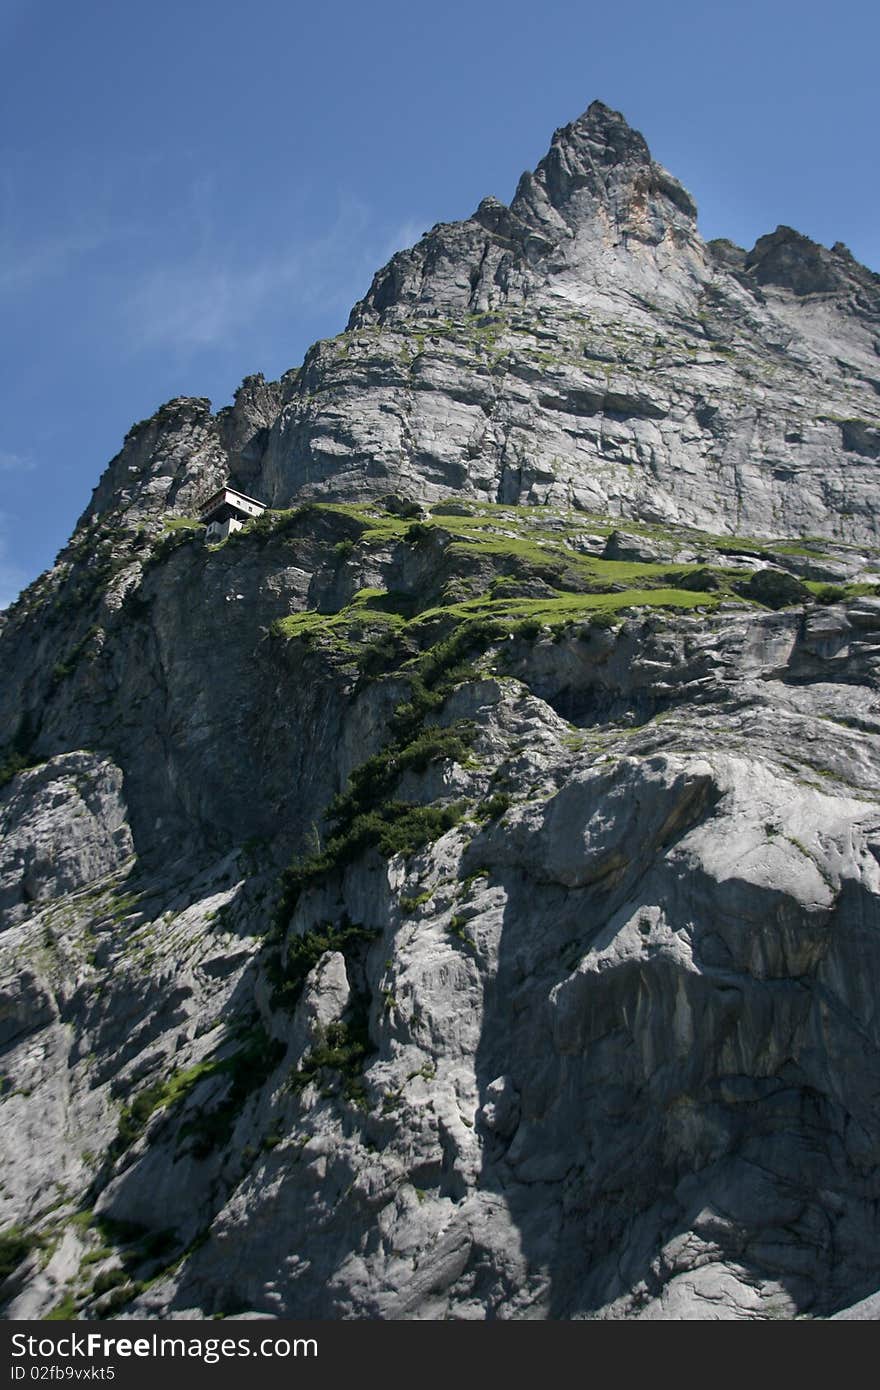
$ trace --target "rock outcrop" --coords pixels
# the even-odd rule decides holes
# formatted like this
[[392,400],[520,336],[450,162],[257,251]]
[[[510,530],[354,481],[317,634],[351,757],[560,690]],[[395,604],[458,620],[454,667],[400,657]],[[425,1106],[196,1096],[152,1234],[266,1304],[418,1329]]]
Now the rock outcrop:
[[[746,250],[699,239],[693,201],[618,114],[595,102],[521,181],[509,207],[487,198],[467,222],[438,226],[381,270],[343,333],[275,384],[250,376],[226,411],[183,397],[132,429],[55,566],[24,593],[1,627],[0,938],[0,1297],[7,1317],[256,1315],[331,1318],[876,1318],[880,1180],[880,565],[874,501],[880,476],[878,279],[839,244],[829,251],[784,227]],[[197,508],[227,477],[270,509],[217,547],[204,545]]]

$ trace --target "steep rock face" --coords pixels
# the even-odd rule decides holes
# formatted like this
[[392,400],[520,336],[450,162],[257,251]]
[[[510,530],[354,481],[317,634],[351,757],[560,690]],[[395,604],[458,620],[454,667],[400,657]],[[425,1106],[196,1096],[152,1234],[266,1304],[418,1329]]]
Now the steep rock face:
[[259,462],[270,426],[279,411],[280,383],[266,383],[261,375],[247,377],[235,395],[234,404],[212,416],[209,401],[203,398],[177,398],[162,406],[156,415],[131,427],[122,449],[105,472],[82,519],[86,522],[109,513],[124,513],[128,518],[144,521],[166,511],[185,514],[195,508],[232,475],[242,488],[259,479]]
[[[508,207],[488,198],[466,222],[438,227],[380,272],[345,332],[275,384],[250,376],[226,411],[182,397],[131,431],[56,565],[7,614],[0,633],[0,1143],[2,1150],[0,1301],[7,1317],[261,1315],[404,1318],[748,1318],[875,1314],[880,1184],[877,979],[880,974],[880,552],[875,548],[877,280],[840,246],[825,250],[783,227],[747,251],[698,238],[692,200],[618,114],[598,104],[563,130]],[[273,508],[220,546],[207,546],[192,514],[226,477]]]
[[193,500],[192,480],[196,480],[197,489],[219,485],[228,473],[227,460],[220,447],[218,433],[208,400],[203,398],[178,398],[167,403],[151,418],[133,426],[126,437],[122,450],[111,463],[98,485],[83,520],[118,510],[136,517],[148,517],[162,512],[178,503],[184,510]]
[[[271,950],[259,942],[272,878],[243,850],[196,873],[191,862],[99,881],[87,896],[71,890],[5,934],[13,958],[6,998],[29,997],[5,1054],[9,1106],[35,1119],[6,1129],[20,1181],[3,1196],[9,1213],[51,1230],[59,1170],[44,1158],[62,1143],[65,1179],[106,1231],[143,1230],[140,1277],[162,1273],[148,1241],[159,1211],[174,1275],[122,1289],[135,1313],[237,1310],[319,1316],[759,1317],[827,1312],[869,1292],[876,1277],[878,1160],[876,954],[880,916],[876,609],[860,602],[817,623],[797,612],[629,619],[619,629],[575,628],[563,641],[516,639],[497,655],[508,674],[458,683],[438,712],[441,732],[477,725],[469,766],[450,758],[406,774],[397,794],[424,804],[464,798],[472,810],[428,847],[386,861],[371,848],[310,880],[285,931],[287,960],[295,942],[315,943],[315,964],[287,1006]],[[79,1270],[60,1287],[37,1269],[9,1304],[12,1317],[44,1309],[70,1289],[92,1315],[89,1231],[75,1224]],[[347,719],[363,729],[385,681],[356,698]],[[75,1050],[63,1065],[50,1039],[72,1029]],[[366,1009],[363,1060],[354,1044],[353,1007]],[[494,787],[506,787],[507,812],[479,810]],[[583,714],[574,728],[553,710],[574,697]],[[99,1269],[139,1255],[130,1235]],[[644,721],[644,710],[673,691],[666,715]],[[145,1095],[143,1129],[126,1118]]]
[[54,758],[38,769],[23,773],[0,796],[0,907],[12,922],[24,914],[26,904],[63,896],[115,870],[132,855],[132,843],[121,793],[121,773],[113,765],[85,754],[75,753]]

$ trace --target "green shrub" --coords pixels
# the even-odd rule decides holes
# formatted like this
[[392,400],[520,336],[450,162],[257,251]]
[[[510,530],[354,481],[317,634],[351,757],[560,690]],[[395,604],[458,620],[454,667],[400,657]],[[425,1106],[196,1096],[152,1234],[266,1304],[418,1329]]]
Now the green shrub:
[[113,1291],[103,1308],[103,1317],[113,1317],[116,1312],[127,1305],[138,1295],[142,1292],[145,1287],[143,1283],[137,1281],[127,1282],[125,1287],[119,1287]]
[[515,636],[527,640],[533,640],[541,634],[543,624],[536,619],[525,619],[514,626],[512,630]]
[[118,1245],[140,1241],[147,1233],[147,1228],[140,1223],[123,1220],[102,1214],[93,1215],[86,1210],[77,1214],[74,1220],[98,1231],[106,1241]]
[[[261,1084],[278,1060],[278,1044],[271,1042],[261,1028],[254,1028],[239,1051],[224,1059],[210,1058],[189,1068],[181,1070],[144,1088],[121,1112],[116,1139],[110,1149],[110,1158],[116,1159],[141,1135],[154,1111],[181,1103],[201,1080],[223,1072],[231,1077],[231,1084],[226,1099],[210,1115],[221,1115],[225,1124],[231,1114],[237,1114],[250,1090]],[[183,1132],[190,1132],[191,1125]]]
[[468,919],[462,915],[456,914],[451,919],[449,925],[449,931],[469,949],[475,952],[477,948],[473,939],[465,929]]
[[477,808],[477,814],[480,819],[495,820],[504,815],[511,805],[511,796],[506,793],[496,793],[479,804]]
[[276,530],[278,526],[278,518],[271,511],[267,510],[247,524],[246,530],[248,534],[259,540],[270,537]]
[[282,874],[282,891],[275,923],[275,935],[284,929],[292,914],[302,891],[331,872],[338,872],[368,848],[375,848],[387,858],[397,854],[409,855],[436,839],[460,821],[466,806],[460,802],[437,806],[422,806],[404,802],[390,801],[378,808],[356,815],[345,829],[332,836],[321,853],[293,864]]
[[597,609],[590,614],[588,619],[589,627],[604,630],[614,628],[617,624],[618,620],[611,611],[604,609]]
[[275,936],[283,931],[304,888],[332,872],[342,869],[367,848],[374,847],[387,857],[400,853],[408,855],[437,838],[461,819],[464,804],[419,806],[393,799],[393,790],[405,770],[423,771],[433,762],[443,760],[464,761],[476,731],[471,724],[462,723],[453,728],[430,727],[407,740],[401,740],[370,758],[353,771],[346,789],[332,800],[327,816],[331,834],[324,847],[295,861],[282,875],[281,892],[274,928]]
[[396,854],[411,855],[458,823],[464,814],[464,803],[418,806],[394,799],[393,791],[405,770],[424,771],[431,762],[446,759],[463,762],[475,735],[474,725],[462,723],[453,728],[424,727],[427,716],[441,707],[456,684],[473,677],[473,669],[463,659],[475,649],[483,650],[507,631],[498,621],[481,616],[463,623],[423,654],[409,673],[410,698],[397,707],[392,723],[393,743],[355,769],[344,792],[335,797],[327,812],[330,836],[321,850],[295,860],[282,875],[280,896],[270,939],[277,940],[284,932],[303,890],[331,873],[340,871],[370,847],[389,857]]
[[438,528],[428,523],[417,521],[410,525],[404,535],[404,540],[407,544],[416,545],[425,543],[441,533]]
[[177,1245],[177,1239],[173,1230],[169,1228],[165,1228],[150,1232],[141,1238],[139,1243],[140,1247],[138,1252],[126,1260],[126,1268],[133,1268],[135,1260],[155,1260],[166,1257]]
[[387,798],[403,773],[409,769],[423,773],[432,762],[447,760],[461,763],[467,756],[476,731],[471,724],[462,723],[453,728],[430,727],[404,745],[384,750],[364,762],[352,773],[346,791],[335,798],[327,812],[332,827],[341,828],[360,812],[374,808]]
[[25,770],[34,765],[31,759],[25,754],[12,749],[0,759],[0,787],[4,786],[9,782],[21,771]]
[[13,1225],[0,1234],[0,1282],[7,1278],[32,1251],[40,1246],[41,1242],[38,1237],[26,1231],[19,1225]]
[[421,907],[428,903],[431,899],[433,895],[430,891],[425,891],[414,897],[402,897],[400,900],[400,907],[402,912],[406,915],[412,915]]
[[830,584],[824,584],[813,591],[816,602],[820,604],[832,604],[844,601],[847,597],[847,590],[845,586]]
[[34,746],[36,735],[33,718],[26,713],[21,719],[14,737],[0,752],[0,787],[4,786],[19,772],[39,764],[41,760],[34,756]]
[[347,1021],[338,1021],[331,1024],[301,1061],[298,1069],[290,1075],[289,1087],[298,1094],[325,1072],[335,1073],[341,1078],[343,1094],[347,1100],[363,1108],[366,1103],[366,1093],[362,1075],[365,1061],[375,1050],[369,1037],[367,999],[357,995]]
[[108,1292],[113,1289],[130,1282],[129,1276],[123,1268],[114,1268],[97,1276],[93,1284],[92,1293],[96,1297]]
[[56,686],[73,673],[83,656],[87,648],[100,631],[98,627],[92,625],[74,645],[63,660],[55,664],[52,670],[51,677],[52,687]]
[[165,1103],[168,1083],[163,1080],[157,1082],[141,1091],[128,1106],[124,1107],[120,1115],[116,1138],[111,1151],[114,1157],[132,1145],[142,1134],[152,1114]]
[[345,920],[338,925],[329,923],[299,936],[291,937],[286,944],[286,952],[283,963],[277,961],[273,970],[276,986],[272,1000],[274,1006],[292,1009],[298,1001],[308,974],[321,957],[328,951],[338,951],[346,957],[350,956],[355,946],[373,941],[378,933]]
[[380,852],[388,858],[398,853],[408,856],[435,840],[458,823],[463,817],[466,807],[464,801],[441,806],[429,805],[423,806],[400,802],[392,802],[384,809],[383,824],[377,843]]
[[165,535],[161,537],[153,547],[144,564],[145,570],[164,563],[173,552],[185,545],[192,545],[197,533],[191,528],[180,528],[167,531]]

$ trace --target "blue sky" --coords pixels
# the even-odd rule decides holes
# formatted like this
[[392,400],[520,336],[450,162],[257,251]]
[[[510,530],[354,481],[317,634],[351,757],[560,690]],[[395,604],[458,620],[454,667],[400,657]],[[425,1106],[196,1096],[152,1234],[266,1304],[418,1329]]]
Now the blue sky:
[[747,246],[782,221],[827,244],[844,240],[859,259],[880,270],[876,65],[880,9],[867,3],[776,0],[720,6],[683,0],[622,5],[484,0],[447,3],[249,0],[153,0],[146,6],[111,0],[0,0],[0,606],[53,561],[128,427],[174,395],[204,395],[223,406],[244,374],[259,370],[271,377],[298,363],[312,340],[339,332],[378,265],[437,221],[467,216],[486,193],[510,199],[519,174],[544,154],[554,128],[577,116],[595,97],[621,110],[698,200],[703,235],[727,235]]

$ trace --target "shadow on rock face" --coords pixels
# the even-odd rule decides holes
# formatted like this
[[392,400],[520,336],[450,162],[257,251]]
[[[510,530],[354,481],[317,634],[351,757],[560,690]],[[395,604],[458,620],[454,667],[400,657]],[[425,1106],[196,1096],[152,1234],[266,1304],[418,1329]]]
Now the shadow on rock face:
[[[508,893],[496,978],[487,988],[478,1066],[486,1147],[481,1186],[501,1194],[520,1235],[525,1278],[539,1311],[550,1317],[744,1318],[822,1314],[873,1288],[879,1226],[874,1200],[880,1143],[877,1022],[868,992],[856,982],[880,967],[880,902],[875,861],[857,851],[844,879],[835,878],[835,848],[867,834],[816,801],[792,810],[785,785],[740,768],[660,769],[657,758],[617,773],[633,815],[592,824],[613,793],[605,784],[593,810],[584,787],[566,786],[529,837],[537,856],[498,871]],[[772,801],[799,825],[800,837],[766,833],[760,821]],[[742,806],[751,797],[754,834],[743,828]],[[656,827],[672,823],[678,833],[665,839]]]

